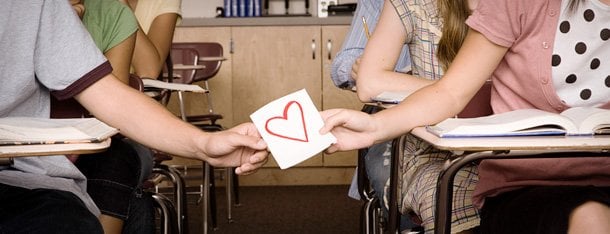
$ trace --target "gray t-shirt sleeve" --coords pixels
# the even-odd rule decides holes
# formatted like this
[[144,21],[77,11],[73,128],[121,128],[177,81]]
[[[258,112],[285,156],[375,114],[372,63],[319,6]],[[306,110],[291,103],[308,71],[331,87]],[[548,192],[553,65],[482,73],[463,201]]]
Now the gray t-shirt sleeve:
[[[34,55],[34,68],[36,76],[39,82],[50,90],[59,92],[53,94],[62,99],[67,98],[76,94],[89,85],[111,72],[111,67],[106,63],[106,59],[94,43],[91,37],[71,7],[67,7],[61,4],[68,4],[68,1],[44,1],[43,8],[41,13]],[[77,86],[81,89],[75,89],[73,85],[72,91],[62,92],[73,84],[81,84]]]

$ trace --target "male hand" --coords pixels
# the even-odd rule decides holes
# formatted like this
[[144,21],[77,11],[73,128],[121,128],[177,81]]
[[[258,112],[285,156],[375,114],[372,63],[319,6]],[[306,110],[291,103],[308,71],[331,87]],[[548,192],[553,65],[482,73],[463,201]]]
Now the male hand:
[[262,139],[253,123],[245,123],[224,131],[211,133],[210,137],[203,143],[204,151],[206,153],[208,163],[214,166],[227,167],[236,167],[236,174],[245,175],[253,173],[267,162],[268,156],[267,145]]

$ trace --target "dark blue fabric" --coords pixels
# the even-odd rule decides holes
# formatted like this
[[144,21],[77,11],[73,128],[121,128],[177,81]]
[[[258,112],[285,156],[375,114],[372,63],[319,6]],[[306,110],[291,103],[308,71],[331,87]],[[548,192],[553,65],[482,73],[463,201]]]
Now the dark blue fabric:
[[72,193],[64,191],[47,189],[36,189],[32,190],[23,188],[0,184],[0,215],[0,233],[4,234],[29,233],[69,234],[74,233],[83,233],[90,234],[103,233],[102,227],[96,216],[91,213],[80,199]]

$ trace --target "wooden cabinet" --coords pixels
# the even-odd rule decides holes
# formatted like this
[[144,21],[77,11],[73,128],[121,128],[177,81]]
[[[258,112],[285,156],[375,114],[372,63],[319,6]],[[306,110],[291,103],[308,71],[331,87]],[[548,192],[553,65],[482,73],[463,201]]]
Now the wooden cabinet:
[[[343,108],[348,108],[357,110],[361,109],[363,104],[361,103],[354,92],[337,88],[333,83],[331,79],[331,68],[332,60],[339,50],[340,50],[345,37],[349,29],[349,26],[323,26],[322,29],[322,98],[322,109]],[[354,151],[340,152],[328,155],[326,153],[323,158],[324,166],[353,166],[357,165],[357,152],[355,149]]]
[[[174,42],[218,41],[225,47],[225,55],[228,59],[223,65],[218,77],[213,78],[212,88],[215,109],[226,117],[222,124],[228,127],[249,121],[249,115],[269,102],[297,90],[306,89],[318,109],[340,108],[349,108],[359,110],[362,106],[353,92],[339,89],[334,86],[330,78],[330,69],[332,60],[340,48],[346,34],[349,29],[349,25],[324,26],[316,25],[306,26],[238,26],[216,27],[180,27],[176,30]],[[321,153],[289,170],[280,170],[272,157],[262,170],[240,181],[260,185],[287,184],[348,184],[357,161],[357,151],[328,154]],[[203,111],[196,100],[186,106],[196,113]],[[169,106],[177,113],[177,105],[173,104]],[[321,178],[311,178],[317,176]]]
[[[264,105],[273,100],[300,89],[306,89],[316,107],[320,109],[322,105],[321,74],[320,45],[320,26],[294,26],[288,27],[272,26],[260,26],[256,27],[234,27],[232,31],[234,50],[232,56],[233,62],[233,94],[234,122],[241,122],[250,121],[249,115]],[[323,166],[323,161],[321,155],[309,159],[297,166]],[[277,163],[273,159],[265,166],[277,167]]]

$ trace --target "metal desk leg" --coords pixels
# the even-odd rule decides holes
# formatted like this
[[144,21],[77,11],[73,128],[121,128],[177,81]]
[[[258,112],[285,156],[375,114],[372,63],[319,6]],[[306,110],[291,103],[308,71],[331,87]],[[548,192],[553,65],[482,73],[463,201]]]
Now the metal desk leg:
[[209,214],[210,196],[210,180],[209,173],[210,167],[208,163],[204,162],[203,163],[203,173],[202,181],[203,187],[203,196],[201,204],[202,204],[202,217],[203,233],[206,234],[208,233],[208,218]]

